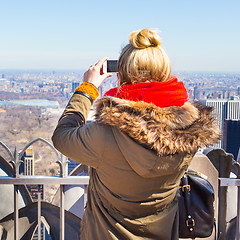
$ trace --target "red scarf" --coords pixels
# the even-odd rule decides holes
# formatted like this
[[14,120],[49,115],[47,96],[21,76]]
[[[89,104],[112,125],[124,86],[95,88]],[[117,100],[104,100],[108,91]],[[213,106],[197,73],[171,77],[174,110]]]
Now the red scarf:
[[104,94],[104,96],[112,96],[128,100],[135,101],[143,101],[148,103],[152,103],[159,107],[178,106],[182,106],[188,99],[187,91],[184,86],[183,82],[178,82],[177,77],[172,77],[169,81],[163,82],[146,82],[138,83],[134,84],[124,85],[119,88],[117,87],[111,89]]

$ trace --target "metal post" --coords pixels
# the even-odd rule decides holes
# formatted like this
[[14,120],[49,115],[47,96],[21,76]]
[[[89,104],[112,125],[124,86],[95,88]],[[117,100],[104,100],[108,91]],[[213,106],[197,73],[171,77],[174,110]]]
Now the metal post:
[[[39,192],[37,193],[38,197],[38,240],[41,240],[41,192]],[[40,187],[39,188],[40,190]]]
[[19,215],[18,208],[18,186],[16,185],[14,185],[14,240],[19,240],[18,225],[19,227],[18,222]]
[[[237,199],[237,219],[236,226],[237,224],[236,229],[236,240],[240,240],[240,231],[239,233],[240,229],[240,186],[238,186]],[[240,173],[239,164],[238,166],[238,174],[237,179],[240,179]]]
[[64,205],[64,185],[60,185],[60,240],[64,240],[65,238],[65,214],[64,210],[65,212]]
[[[240,186],[238,186],[237,202],[237,221],[236,225],[237,223],[236,230],[236,240],[240,240]],[[234,165],[237,165],[238,172],[237,179],[240,179],[240,164],[239,166],[240,160],[240,147],[239,150],[237,160],[237,164]]]
[[87,192],[88,186],[86,185],[84,185],[84,208],[85,208],[87,201]]
[[237,221],[236,225],[237,223],[236,232],[236,240],[240,240],[240,188],[238,185],[238,189],[237,204]]
[[43,240],[45,240],[45,228],[46,230],[44,223],[43,225]]

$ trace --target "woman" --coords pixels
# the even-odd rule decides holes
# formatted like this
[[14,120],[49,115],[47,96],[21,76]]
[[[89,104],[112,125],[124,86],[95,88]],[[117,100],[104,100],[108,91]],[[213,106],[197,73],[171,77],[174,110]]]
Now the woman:
[[154,31],[145,29],[131,33],[128,45],[123,49],[118,62],[118,71],[119,87],[109,90],[102,99],[98,100],[95,105],[96,109],[95,121],[89,124],[84,125],[92,104],[98,95],[97,87],[101,85],[103,80],[112,75],[101,71],[106,58],[101,59],[96,65],[92,66],[84,73],[84,81],[76,90],[60,119],[52,138],[55,147],[65,155],[78,162],[90,166],[90,181],[88,191],[88,201],[81,225],[81,239],[93,240],[100,239],[158,239],[166,240],[178,239],[177,210],[176,194],[180,180],[186,170],[199,147],[208,146],[218,140],[219,132],[211,115],[211,108],[206,107],[199,104],[192,104],[187,101],[187,93],[182,82],[178,82],[176,78],[171,76],[171,67],[167,55],[161,47],[159,35]]

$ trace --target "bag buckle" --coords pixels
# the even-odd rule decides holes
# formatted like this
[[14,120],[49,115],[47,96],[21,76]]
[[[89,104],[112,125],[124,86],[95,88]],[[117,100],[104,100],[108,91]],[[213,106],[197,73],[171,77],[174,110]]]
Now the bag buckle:
[[184,192],[184,189],[187,188],[188,188],[188,191],[191,191],[190,185],[183,185],[182,188],[182,192]]
[[192,232],[193,230],[194,225],[195,227],[195,222],[193,218],[190,216],[189,215],[187,221],[186,219],[186,224],[190,231]]

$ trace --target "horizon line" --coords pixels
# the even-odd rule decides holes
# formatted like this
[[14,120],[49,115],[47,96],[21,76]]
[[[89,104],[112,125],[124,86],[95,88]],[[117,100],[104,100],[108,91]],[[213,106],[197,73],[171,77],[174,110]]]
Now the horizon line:
[[[0,73],[2,74],[6,74],[4,72],[8,71],[12,71],[29,72],[66,72],[84,72],[87,70],[85,69],[43,69],[45,68],[34,69],[20,68],[22,69],[14,68],[8,68],[6,69],[0,69]],[[236,74],[240,74],[240,70],[236,71],[238,70],[175,70],[171,72],[174,74],[175,74],[178,72],[184,73],[182,72],[191,73],[223,73],[221,74],[227,73]]]

